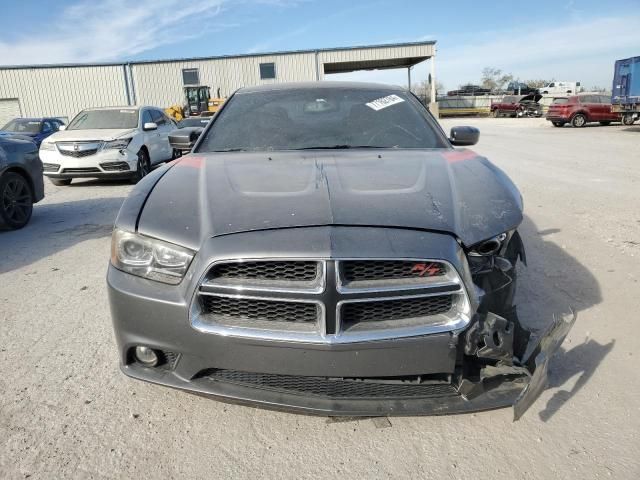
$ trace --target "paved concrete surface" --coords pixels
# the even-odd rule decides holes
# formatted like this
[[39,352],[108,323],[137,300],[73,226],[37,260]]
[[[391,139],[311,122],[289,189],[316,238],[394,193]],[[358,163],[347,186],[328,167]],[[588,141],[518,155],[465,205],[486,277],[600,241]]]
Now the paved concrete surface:
[[35,210],[31,225],[19,232],[0,232],[0,478],[303,478],[352,477],[523,479],[640,478],[640,382],[638,365],[640,348],[640,127],[553,128],[541,119],[449,119],[443,125],[472,124],[482,128],[481,141],[474,149],[489,157],[513,178],[525,196],[526,216],[522,229],[530,267],[521,269],[520,312],[526,322],[539,327],[570,306],[578,312],[579,320],[552,364],[551,385],[520,422],[513,424],[511,409],[455,416],[343,421],[281,413],[225,404],[128,379],[119,372],[105,289],[111,224],[130,185],[87,181],[60,188],[47,184],[47,197]]

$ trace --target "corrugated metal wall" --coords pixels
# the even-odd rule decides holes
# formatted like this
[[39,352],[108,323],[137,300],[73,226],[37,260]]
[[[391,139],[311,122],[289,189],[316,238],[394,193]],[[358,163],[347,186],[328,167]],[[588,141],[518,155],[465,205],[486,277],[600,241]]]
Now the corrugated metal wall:
[[[195,68],[199,70],[200,84],[210,86],[212,96],[217,95],[217,89],[220,88],[220,93],[224,98],[240,87],[278,82],[313,81],[315,77],[315,53],[300,53],[283,55],[225,58],[206,60],[137,64],[131,65],[138,104],[158,105],[163,107],[184,103],[182,69]],[[275,63],[276,78],[271,80],[260,80],[259,63],[271,63]]]
[[[82,109],[92,107],[126,105],[130,97],[131,102],[164,107],[184,103],[182,69],[196,67],[199,71],[200,84],[210,86],[212,95],[216,95],[219,87],[221,96],[228,96],[237,88],[267,83],[322,80],[324,76],[322,63],[370,61],[388,59],[429,57],[435,53],[435,46],[431,44],[403,45],[281,53],[269,55],[243,56],[128,64],[46,67],[0,68],[0,99],[19,99],[22,116],[65,116],[70,119]],[[275,63],[276,79],[261,81],[259,64]],[[320,69],[316,75],[316,59]]]
[[123,68],[120,64],[116,66],[98,66],[10,69],[0,70],[0,98],[18,98],[23,116],[62,116],[70,119],[82,109],[89,107],[127,105]]

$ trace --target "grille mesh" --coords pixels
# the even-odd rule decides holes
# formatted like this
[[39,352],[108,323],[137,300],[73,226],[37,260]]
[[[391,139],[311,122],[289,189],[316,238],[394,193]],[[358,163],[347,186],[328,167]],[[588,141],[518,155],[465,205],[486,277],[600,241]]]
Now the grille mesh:
[[419,298],[412,298],[396,300],[346,303],[342,308],[342,318],[345,323],[352,324],[364,322],[373,322],[389,320],[397,320],[429,316],[447,312],[451,309],[452,303],[452,295],[442,295],[438,296]]
[[318,268],[318,263],[314,261],[251,261],[249,262],[234,262],[215,265],[212,269],[211,274],[211,278],[264,280],[287,281],[312,281],[317,278]]
[[86,168],[67,168],[63,169],[62,173],[98,173],[101,171],[96,167],[88,167]]
[[333,398],[385,398],[428,397],[457,395],[455,388],[449,383],[420,383],[400,382],[388,383],[369,381],[365,379],[348,379],[255,373],[218,369],[206,371],[203,376],[212,380],[286,392]]
[[77,150],[79,151],[71,150],[66,150],[60,149],[59,151],[62,155],[76,158],[80,158],[90,156],[96,154],[97,150],[98,149],[82,150]]
[[317,304],[297,302],[269,301],[247,298],[235,298],[201,295],[202,313],[233,320],[254,320],[301,323],[315,323],[318,317],[318,309]]
[[441,276],[446,275],[446,268],[442,263],[434,262],[404,261],[385,260],[375,261],[368,260],[366,261],[346,261],[342,263],[342,270],[343,277],[347,282],[387,280]]

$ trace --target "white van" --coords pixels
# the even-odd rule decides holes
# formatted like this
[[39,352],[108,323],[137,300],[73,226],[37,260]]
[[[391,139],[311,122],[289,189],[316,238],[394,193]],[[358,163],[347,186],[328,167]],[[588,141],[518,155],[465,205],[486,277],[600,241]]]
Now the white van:
[[540,88],[539,89],[539,93],[545,95],[563,95],[576,94],[578,91],[578,87],[580,87],[580,82],[551,82],[546,85]]

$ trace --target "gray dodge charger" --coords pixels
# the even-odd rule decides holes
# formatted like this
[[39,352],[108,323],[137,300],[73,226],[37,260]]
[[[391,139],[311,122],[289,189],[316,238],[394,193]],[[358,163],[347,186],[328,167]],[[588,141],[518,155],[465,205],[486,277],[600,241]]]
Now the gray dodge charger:
[[576,318],[552,320],[543,333],[534,337],[518,320],[514,300],[517,261],[525,261],[523,242],[517,231],[523,217],[521,194],[507,176],[491,162],[469,150],[452,148],[476,143],[480,132],[470,127],[454,127],[448,137],[426,108],[411,94],[400,88],[371,84],[321,82],[244,88],[237,91],[204,129],[184,128],[171,135],[175,148],[192,147],[190,154],[154,171],[139,183],[124,203],[115,222],[108,278],[109,296],[122,371],[128,376],[217,398],[273,408],[328,415],[406,415],[456,413],[512,405],[518,419],[546,386],[548,363]]

